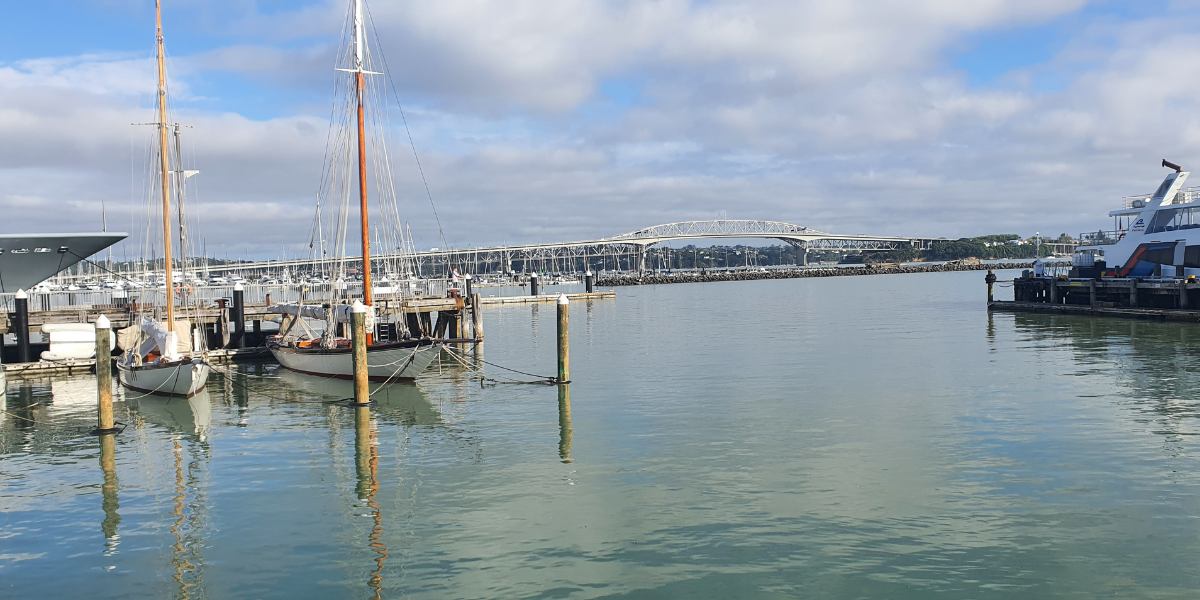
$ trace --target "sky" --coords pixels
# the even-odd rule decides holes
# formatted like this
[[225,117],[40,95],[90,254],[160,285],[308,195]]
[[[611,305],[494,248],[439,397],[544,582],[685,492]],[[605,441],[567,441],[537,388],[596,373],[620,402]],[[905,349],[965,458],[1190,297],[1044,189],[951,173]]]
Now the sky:
[[[1111,225],[1105,215],[1124,196],[1152,191],[1164,175],[1162,157],[1187,166],[1200,161],[1200,2],[1193,0],[933,0],[840,2],[796,0],[528,0],[368,1],[372,55],[386,75],[371,76],[376,110],[388,118],[387,148],[401,219],[411,225],[416,248],[602,238],[660,223],[723,217],[778,220],[839,233],[947,237],[1000,233],[1076,233]],[[198,169],[187,203],[194,231],[212,257],[306,257],[325,163],[334,92],[348,0],[166,0],[164,10],[172,120],[184,123],[185,166]],[[145,165],[153,128],[130,124],[154,121],[153,3],[149,0],[49,0],[8,5],[0,56],[0,233],[98,230],[102,211],[110,231],[147,229]]]

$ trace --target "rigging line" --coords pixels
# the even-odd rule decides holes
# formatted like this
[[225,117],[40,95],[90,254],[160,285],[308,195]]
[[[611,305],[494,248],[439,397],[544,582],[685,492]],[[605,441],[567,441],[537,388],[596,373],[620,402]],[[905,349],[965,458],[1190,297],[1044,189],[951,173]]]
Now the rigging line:
[[377,31],[371,10],[368,4],[367,9],[368,19],[383,62],[385,76],[390,86],[403,122],[418,170],[438,228],[439,236],[444,247],[449,247],[431,191],[417,151],[412,133],[407,120],[406,114],[400,101],[398,92],[394,82],[390,76],[390,68],[387,63],[386,52],[380,41],[380,37]]

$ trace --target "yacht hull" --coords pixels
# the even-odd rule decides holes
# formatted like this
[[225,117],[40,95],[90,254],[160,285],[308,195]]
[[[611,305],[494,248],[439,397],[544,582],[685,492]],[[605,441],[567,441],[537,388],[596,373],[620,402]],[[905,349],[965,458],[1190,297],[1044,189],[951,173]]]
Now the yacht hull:
[[[368,376],[371,381],[384,381],[400,379],[412,379],[427,369],[440,354],[442,343],[429,340],[413,340],[401,343],[369,348],[367,354]],[[270,350],[281,366],[291,370],[312,375],[345,379],[353,379],[353,361],[352,350],[348,348],[324,349],[299,349],[288,345],[272,344]]]
[[212,368],[201,359],[186,359],[182,361],[163,365],[150,365],[134,366],[118,363],[120,383],[126,388],[148,394],[167,396],[190,397],[196,394],[204,388]]

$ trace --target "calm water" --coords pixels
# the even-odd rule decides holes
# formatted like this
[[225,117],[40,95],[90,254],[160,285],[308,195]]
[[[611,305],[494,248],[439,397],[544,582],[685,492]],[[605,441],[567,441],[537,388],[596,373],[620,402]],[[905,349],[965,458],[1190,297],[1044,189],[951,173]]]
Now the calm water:
[[[106,451],[87,431],[94,425],[94,381],[86,377],[28,384],[10,381],[0,425],[0,597],[408,597],[865,598],[1194,597],[1200,587],[1200,410],[1200,329],[1183,325],[985,313],[980,272],[620,288],[618,300],[572,306],[573,383],[567,399],[549,386],[481,385],[450,361],[413,385],[390,386],[369,415],[324,402],[349,395],[349,385],[279,371],[272,365],[243,365],[237,377],[214,376],[206,393],[191,401],[123,398],[117,417],[130,425]],[[550,305],[493,308],[486,311],[487,360],[546,375],[554,370],[554,311]]]

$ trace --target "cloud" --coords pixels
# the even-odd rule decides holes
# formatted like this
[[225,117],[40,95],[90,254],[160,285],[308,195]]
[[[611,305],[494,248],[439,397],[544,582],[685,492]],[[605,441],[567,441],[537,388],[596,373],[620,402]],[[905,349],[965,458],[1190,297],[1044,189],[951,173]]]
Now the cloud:
[[[950,236],[1002,231],[1094,229],[1115,198],[1155,186],[1159,154],[1184,161],[1200,152],[1200,107],[1188,88],[1200,69],[1192,8],[1171,7],[1177,14],[1133,20],[1081,12],[1082,0],[947,2],[642,1],[373,3],[373,17],[450,245],[473,245],[600,237],[657,223],[717,216],[780,219],[833,231]],[[174,57],[171,69],[176,118],[195,126],[183,132],[190,159],[201,172],[193,211],[210,249],[251,254],[305,253],[325,147],[329,93],[344,3],[325,1],[263,13],[244,5],[235,10],[219,43]],[[45,229],[48,222],[93,229],[101,198],[114,221],[136,223],[145,195],[135,189],[143,174],[146,132],[127,123],[152,121],[153,62],[102,49],[77,57],[22,58],[0,63],[0,138],[21,141],[0,146],[0,203],[22,207],[4,229]],[[982,87],[949,66],[948,56],[978,33],[1043,24],[1065,15],[1080,20],[1060,54]],[[419,247],[443,246],[394,103],[391,155],[403,218],[411,220]],[[66,215],[53,210],[65,198],[81,206]],[[1034,84],[1048,75],[1059,83],[1048,89]]]

